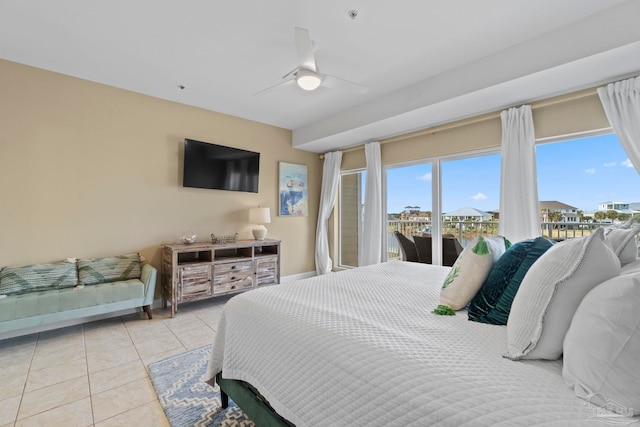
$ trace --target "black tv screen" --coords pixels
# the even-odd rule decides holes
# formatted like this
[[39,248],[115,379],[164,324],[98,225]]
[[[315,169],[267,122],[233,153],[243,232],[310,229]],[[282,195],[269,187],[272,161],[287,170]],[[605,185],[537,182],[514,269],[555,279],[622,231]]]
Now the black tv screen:
[[184,151],[183,186],[188,187],[250,192],[258,193],[260,153],[193,140],[185,138]]

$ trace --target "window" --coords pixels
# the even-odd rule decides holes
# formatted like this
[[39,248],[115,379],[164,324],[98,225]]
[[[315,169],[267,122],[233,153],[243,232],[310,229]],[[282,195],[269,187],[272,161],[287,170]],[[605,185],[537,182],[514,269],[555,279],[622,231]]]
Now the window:
[[[635,216],[640,218],[640,176],[630,162],[616,135],[612,133],[601,135],[596,134],[573,139],[556,139],[549,141],[540,141],[536,149],[539,201],[541,205],[541,218],[543,234],[554,239],[563,239],[581,236],[602,225],[627,220]],[[566,212],[572,212],[574,216],[569,216]]]
[[[383,187],[386,191],[387,221],[387,259],[399,259],[400,251],[392,231],[397,230],[408,236],[432,233],[434,224],[442,234],[453,234],[464,247],[478,235],[498,235],[500,176],[500,153],[495,150],[418,161],[410,164],[385,166]],[[541,234],[556,239],[579,237],[600,226],[640,216],[640,175],[635,171],[615,134],[608,133],[580,137],[538,141],[536,145],[538,189],[540,204]],[[340,202],[340,266],[357,267],[363,211],[364,171],[342,174]],[[435,250],[441,251],[441,243],[435,242]]]

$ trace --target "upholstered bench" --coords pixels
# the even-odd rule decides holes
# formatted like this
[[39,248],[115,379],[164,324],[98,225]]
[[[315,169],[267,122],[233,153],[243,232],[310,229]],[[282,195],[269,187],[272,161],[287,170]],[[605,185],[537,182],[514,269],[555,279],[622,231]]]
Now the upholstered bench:
[[157,275],[157,270],[148,264],[143,264],[138,253],[116,257],[70,260],[49,264],[43,264],[3,268],[0,272],[0,334],[23,329],[39,327],[66,321],[117,312],[122,310],[141,307],[151,320],[152,316],[150,307],[154,297]]

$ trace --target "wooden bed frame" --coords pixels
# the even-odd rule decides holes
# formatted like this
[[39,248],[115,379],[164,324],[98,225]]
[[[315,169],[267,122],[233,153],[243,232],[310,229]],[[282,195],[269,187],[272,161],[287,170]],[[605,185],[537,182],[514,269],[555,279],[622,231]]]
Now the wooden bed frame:
[[243,381],[222,378],[222,373],[218,373],[215,378],[217,383],[220,387],[221,399],[222,408],[228,408],[229,396],[247,416],[259,427],[295,427],[294,425],[276,413],[265,398],[261,396],[257,390],[249,384]]

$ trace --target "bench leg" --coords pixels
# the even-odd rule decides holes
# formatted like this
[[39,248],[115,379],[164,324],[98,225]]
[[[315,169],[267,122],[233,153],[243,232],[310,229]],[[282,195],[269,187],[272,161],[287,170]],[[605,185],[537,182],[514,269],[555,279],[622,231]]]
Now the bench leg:
[[144,311],[148,316],[149,319],[152,319],[152,313],[150,305],[146,305],[142,307]]

